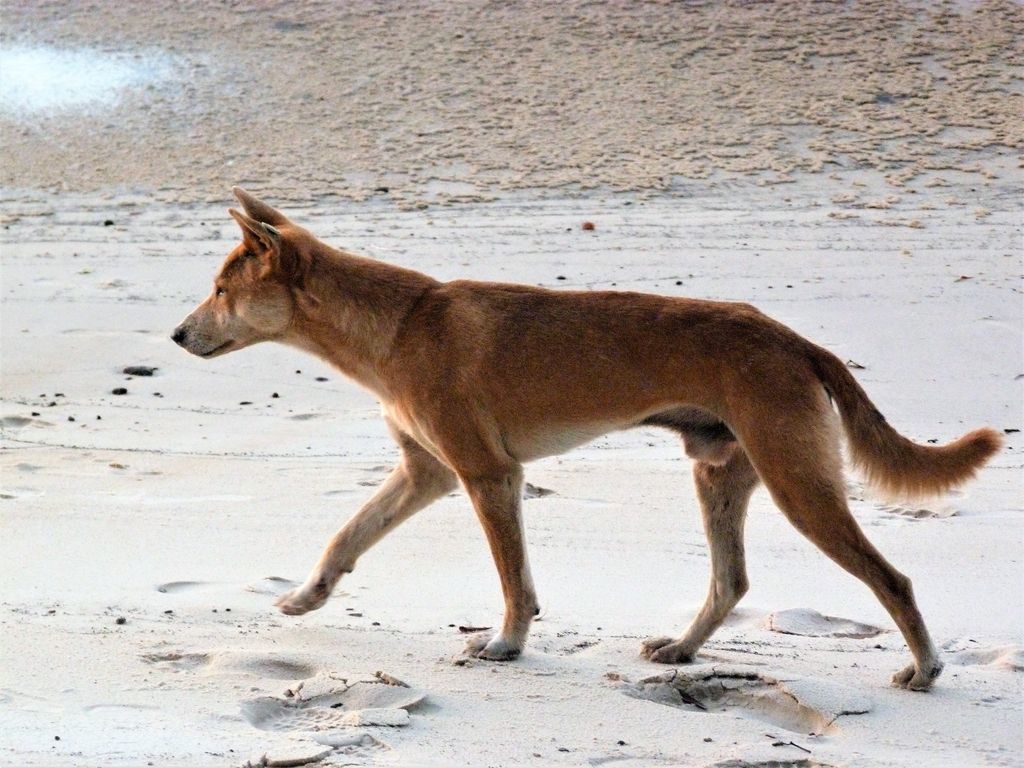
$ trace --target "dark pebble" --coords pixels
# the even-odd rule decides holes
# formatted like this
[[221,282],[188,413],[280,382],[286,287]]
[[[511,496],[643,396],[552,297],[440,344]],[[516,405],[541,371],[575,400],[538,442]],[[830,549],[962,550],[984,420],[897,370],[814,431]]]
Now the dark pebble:
[[319,382],[324,382],[328,381],[328,377],[318,376],[315,380]]
[[677,280],[676,282],[675,280],[675,285],[679,286],[683,285],[683,282],[681,280]]
[[126,395],[128,391],[125,387],[117,387],[112,390],[112,395]]
[[275,399],[280,398],[279,393],[275,392],[273,393],[272,393],[271,397]]
[[384,186],[380,186],[375,188],[374,191],[380,193],[385,193],[385,194],[389,192],[389,187]]
[[706,743],[709,743],[713,741],[714,740],[710,737],[704,737],[703,741]]
[[61,739],[62,738],[58,735],[55,735],[54,738],[55,741],[60,741]]
[[1017,428],[1004,428],[1004,433],[1008,434],[1019,433],[1021,429]]
[[76,421],[75,417],[72,416],[68,416],[67,420],[70,422],[74,422]]
[[134,376],[143,376],[141,377],[153,376],[157,368],[148,366],[128,366],[123,369],[123,373]]
[[117,617],[115,621],[116,625],[122,625],[126,624],[126,620],[127,621],[125,617]]
[[103,225],[106,226],[112,226],[114,225],[114,221],[109,219],[105,220],[104,219]]
[[36,417],[40,416],[40,413],[38,412],[31,412],[31,416]]
[[563,275],[559,275],[555,278],[558,280],[562,281],[567,280],[567,277]]
[[102,420],[102,417],[99,415],[97,415],[96,418],[96,420]]
[[620,739],[615,743],[619,746],[625,746],[627,743],[623,740]]
[[594,231],[596,228],[593,222],[586,221],[581,224],[581,229],[585,231]]
[[173,610],[172,609],[168,609],[164,611],[164,614],[170,615],[173,614]]
[[251,405],[252,403],[252,401],[240,401],[239,405]]
[[374,626],[380,626],[380,622],[375,621],[371,623],[373,627]]

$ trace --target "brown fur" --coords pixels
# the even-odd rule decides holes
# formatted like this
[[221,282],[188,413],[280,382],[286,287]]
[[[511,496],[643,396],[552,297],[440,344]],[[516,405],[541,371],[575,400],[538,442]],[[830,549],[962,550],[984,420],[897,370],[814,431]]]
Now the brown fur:
[[461,482],[473,503],[498,566],[506,607],[504,624],[497,636],[475,638],[469,649],[481,657],[506,660],[519,654],[538,605],[527,561],[520,510],[523,463],[562,452],[609,431],[647,424],[667,427],[680,435],[691,458],[713,561],[711,588],[703,608],[682,638],[647,641],[643,652],[654,661],[672,663],[691,659],[747,589],[742,536],[747,500],[760,480],[792,523],[842,567],[866,582],[890,612],[909,644],[915,662],[894,677],[896,685],[926,689],[942,668],[905,578],[868,543],[847,508],[841,470],[838,421],[828,399],[836,401],[855,464],[876,484],[899,493],[939,492],[966,481],[1001,445],[991,429],[978,430],[944,447],[919,446],[896,433],[876,410],[846,367],[834,356],[748,305],[619,292],[569,292],[506,284],[463,281],[441,283],[425,275],[331,248],[266,204],[238,189],[234,191],[246,212],[230,211],[242,229],[242,243],[227,256],[212,293],[176,330],[173,339],[194,354],[211,358],[268,339],[297,346],[321,357],[378,395],[403,459],[379,491],[333,538],[305,583],[277,601],[283,613],[298,614],[321,607],[342,575],[353,570],[358,557],[391,529]]

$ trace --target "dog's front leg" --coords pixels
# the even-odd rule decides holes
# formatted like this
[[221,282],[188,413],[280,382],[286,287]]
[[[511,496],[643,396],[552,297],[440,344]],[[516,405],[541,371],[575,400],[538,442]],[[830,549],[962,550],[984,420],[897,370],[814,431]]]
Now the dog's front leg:
[[342,575],[352,571],[358,558],[374,544],[401,523],[438,498],[456,487],[456,480],[453,472],[416,445],[405,444],[402,461],[389,476],[378,491],[340,531],[333,537],[307,579],[301,586],[281,596],[275,603],[282,612],[289,615],[300,615],[318,608],[324,604]]
[[501,632],[494,636],[483,634],[471,637],[466,651],[480,658],[496,660],[508,660],[517,657],[523,648],[530,625],[538,609],[536,597],[527,558],[521,512],[522,470],[517,464],[508,469],[481,477],[462,478],[486,535],[499,575],[505,602],[505,612]]

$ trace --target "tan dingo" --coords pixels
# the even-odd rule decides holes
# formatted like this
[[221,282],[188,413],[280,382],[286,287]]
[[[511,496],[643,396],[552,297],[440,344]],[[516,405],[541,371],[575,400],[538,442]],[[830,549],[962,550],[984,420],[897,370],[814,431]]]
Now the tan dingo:
[[382,487],[333,538],[304,584],[277,600],[281,611],[294,616],[322,607],[339,580],[367,549],[406,519],[461,483],[472,501],[496,561],[505,601],[504,622],[496,636],[472,638],[469,650],[481,658],[505,660],[519,655],[538,606],[527,561],[520,507],[524,462],[569,450],[607,432],[642,425],[662,426],[679,434],[695,464],[694,473],[711,554],[711,586],[704,606],[682,637],[650,639],[642,653],[654,662],[689,662],[747,590],[742,532],[748,498],[761,481],[788,519],[831,558],[870,587],[902,630],[914,662],[892,677],[895,685],[918,690],[927,688],[943,668],[915,602],[909,579],[892,567],[864,536],[848,509],[841,468],[839,419],[854,462],[872,484],[897,495],[937,493],[965,482],[1001,446],[997,432],[981,428],[941,448],[918,445],[901,436],[885,421],[840,359],[748,305],[619,292],[554,291],[518,285],[464,281],[441,283],[425,275],[331,248],[269,206],[236,187],[244,212],[230,211],[242,229],[242,242],[225,258],[210,295],[176,328],[172,339],[193,354],[210,358],[270,339],[312,351],[376,394],[403,457]]

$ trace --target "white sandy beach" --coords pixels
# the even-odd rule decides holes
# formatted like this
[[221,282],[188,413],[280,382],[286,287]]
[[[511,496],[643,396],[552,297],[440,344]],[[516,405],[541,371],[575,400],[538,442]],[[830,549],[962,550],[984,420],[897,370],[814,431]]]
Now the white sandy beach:
[[[338,166],[352,167],[361,185],[328,191],[331,171],[306,159],[289,178],[276,155],[265,177],[250,156],[235,176],[229,151],[206,135],[196,148],[217,158],[186,169],[184,152],[129,99],[113,113],[150,140],[136,166],[99,155],[84,129],[69,140],[59,121],[4,114],[4,186],[0,196],[2,272],[0,507],[0,764],[42,766],[380,765],[385,766],[713,766],[717,768],[1017,766],[1024,762],[1024,493],[1021,172],[1013,156],[1021,81],[1011,73],[1005,103],[943,145],[909,142],[915,157],[872,166],[847,154],[818,173],[786,142],[758,145],[786,166],[732,170],[711,164],[706,180],[673,165],[666,189],[648,183],[655,156],[631,171],[610,157],[594,162],[597,189],[581,190],[576,161],[530,176],[508,162],[504,189],[471,144],[446,144],[462,153],[444,172],[376,177],[339,149]],[[681,631],[704,600],[709,564],[687,460],[674,437],[652,429],[617,434],[526,468],[534,492],[524,505],[530,556],[542,608],[525,654],[512,664],[463,659],[461,627],[491,626],[500,620],[501,592],[485,541],[464,493],[453,494],[412,519],[366,555],[323,609],[295,619],[273,609],[274,594],[305,577],[327,539],[373,491],[397,456],[372,398],[320,362],[291,349],[264,345],[209,362],[186,355],[168,339],[173,326],[206,294],[219,261],[237,240],[228,187],[240,181],[330,243],[447,279],[470,277],[580,289],[615,288],[750,302],[846,359],[874,401],[900,431],[916,440],[944,442],[985,423],[1006,432],[1007,446],[973,482],[949,497],[905,507],[873,499],[850,474],[851,508],[873,542],[908,576],[947,666],[932,693],[892,689],[888,677],[909,660],[904,641],[873,594],[803,540],[759,489],[751,504],[746,537],[751,591],[693,665],[665,668],[638,656],[642,638]],[[9,30],[77,43],[95,33],[87,23],[58,25],[47,7],[7,9]],[[101,170],[58,173],[66,146],[75,146]],[[177,11],[154,11],[182,58],[195,55],[169,21]],[[580,158],[601,157],[598,128],[581,139]],[[393,145],[402,159],[421,146],[402,133]],[[1005,143],[960,145],[1002,127]],[[126,20],[126,40],[156,46],[160,29],[147,40]],[[223,119],[199,82],[196,105]],[[255,32],[244,24],[231,45],[244,49]],[[125,376],[130,364],[156,367],[153,376]],[[315,142],[315,130],[299,124],[296,142]],[[993,82],[1008,71],[992,53]],[[162,188],[153,178],[180,169]],[[1013,10],[992,4],[987,19]]]

